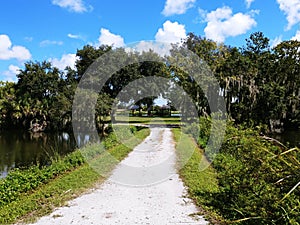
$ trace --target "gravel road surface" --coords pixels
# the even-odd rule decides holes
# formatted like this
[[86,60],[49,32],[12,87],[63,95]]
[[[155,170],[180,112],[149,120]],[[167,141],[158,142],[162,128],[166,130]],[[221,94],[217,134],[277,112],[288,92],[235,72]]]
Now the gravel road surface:
[[191,200],[186,197],[186,190],[175,169],[175,144],[173,140],[171,130],[167,128],[151,128],[151,134],[139,145],[116,167],[111,176],[105,182],[89,192],[69,202],[67,206],[55,210],[51,215],[40,218],[35,224],[40,225],[52,224],[65,225],[72,224],[85,225],[89,224],[104,225],[111,225],[115,224],[126,225],[142,224],[145,225],[169,225],[196,224],[200,225],[209,224],[202,216],[194,215],[198,210]]

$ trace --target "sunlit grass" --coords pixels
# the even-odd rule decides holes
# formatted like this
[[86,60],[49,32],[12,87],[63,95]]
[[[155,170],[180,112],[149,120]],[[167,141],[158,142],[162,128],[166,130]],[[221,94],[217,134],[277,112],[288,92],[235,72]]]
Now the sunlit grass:
[[[176,142],[177,163],[179,168],[179,172],[180,176],[185,184],[188,188],[188,192],[190,196],[201,209],[200,214],[204,213],[209,220],[216,222],[217,220],[221,220],[221,217],[214,212],[212,208],[207,207],[207,199],[209,198],[203,196],[203,194],[207,195],[208,194],[212,196],[219,191],[218,186],[217,174],[214,169],[207,160],[202,150],[198,146],[192,137],[188,136],[187,134],[181,133],[180,129],[173,129],[174,138]],[[205,164],[206,169],[202,170],[201,167]],[[183,166],[183,160],[184,162],[188,159],[186,163]],[[191,150],[193,150],[193,154],[190,155]]]
[[181,123],[181,118],[179,117],[150,117],[142,116],[144,117],[136,116],[128,116],[130,117],[124,116],[117,116],[116,119],[116,123],[128,123],[128,122],[132,124],[136,123],[139,124],[173,124],[180,125]]

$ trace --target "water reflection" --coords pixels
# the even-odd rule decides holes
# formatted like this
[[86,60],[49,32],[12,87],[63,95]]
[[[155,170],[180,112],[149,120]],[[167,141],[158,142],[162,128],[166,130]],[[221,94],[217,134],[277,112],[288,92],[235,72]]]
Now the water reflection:
[[92,133],[79,133],[81,134],[77,134],[76,139],[77,146],[80,148],[88,144],[89,143],[93,143],[100,142],[98,141],[102,138],[98,136],[100,135],[96,135]]
[[276,134],[272,135],[272,137],[287,145],[292,148],[293,147],[298,146],[296,147],[300,147],[300,130],[287,130],[280,134]]
[[67,133],[32,133],[27,131],[15,130],[5,131],[0,133],[0,177],[5,177],[10,170],[17,167],[26,167],[37,163],[44,164],[48,163],[50,158],[54,154],[59,153],[60,155],[64,155],[72,151],[76,148],[76,144],[75,140],[73,136]]

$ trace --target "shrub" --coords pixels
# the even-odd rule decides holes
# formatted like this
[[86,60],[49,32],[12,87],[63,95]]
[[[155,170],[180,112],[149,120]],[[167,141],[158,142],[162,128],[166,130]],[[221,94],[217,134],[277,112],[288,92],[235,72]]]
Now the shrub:
[[[237,224],[287,224],[300,225],[300,219],[300,150],[297,148],[290,149],[271,141],[272,139],[266,137],[260,134],[260,130],[256,128],[235,127],[229,123],[219,154],[217,154],[212,164],[216,171],[218,179],[219,191],[212,196],[209,192],[201,193],[201,197],[207,198],[207,206],[212,207],[230,223]],[[198,139],[203,141],[207,136],[206,127]],[[200,124],[209,124],[209,118],[206,123],[200,120]],[[205,146],[200,142],[201,147]]]
[[[300,150],[295,148],[293,151],[288,151],[282,147],[277,146],[263,139],[259,134],[259,132],[252,129],[235,128],[231,126],[227,131],[226,138],[222,145],[221,152],[212,163],[218,173],[220,191],[215,198],[218,203],[213,205],[219,209],[219,210],[224,217],[231,221],[242,222],[246,224],[300,224],[300,193],[299,188],[287,195],[300,180],[300,162]],[[219,204],[221,202],[226,204]]]
[[57,176],[67,171],[71,170],[85,162],[79,151],[76,151],[59,160],[54,162],[50,165],[41,167],[39,165],[31,166],[30,168],[23,170],[19,169],[15,169],[9,173],[5,179],[0,179],[0,207],[5,204],[9,203],[18,199],[21,195],[23,193],[34,190],[40,185],[47,182]]

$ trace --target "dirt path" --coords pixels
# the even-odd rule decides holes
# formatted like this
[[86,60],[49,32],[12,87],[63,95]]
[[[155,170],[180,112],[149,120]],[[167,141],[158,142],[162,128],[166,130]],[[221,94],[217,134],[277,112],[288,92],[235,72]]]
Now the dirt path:
[[[170,129],[166,128],[151,128],[151,134],[145,140],[130,153],[128,157],[119,164],[109,179],[92,192],[84,195],[70,202],[67,207],[59,208],[50,215],[40,219],[36,224],[59,224],[63,225],[74,224],[97,224],[110,225],[115,224],[126,225],[141,224],[145,225],[190,224],[196,224],[200,225],[209,224],[200,216],[190,216],[190,214],[196,213],[197,209],[190,199],[185,197],[186,191],[175,169],[175,158],[174,153],[175,147]],[[162,167],[165,171],[158,172]]]

